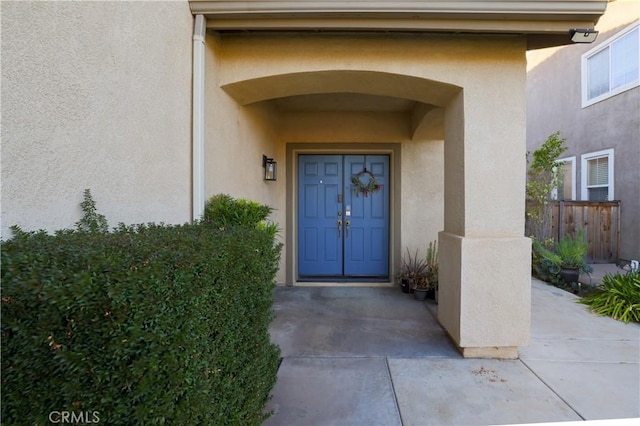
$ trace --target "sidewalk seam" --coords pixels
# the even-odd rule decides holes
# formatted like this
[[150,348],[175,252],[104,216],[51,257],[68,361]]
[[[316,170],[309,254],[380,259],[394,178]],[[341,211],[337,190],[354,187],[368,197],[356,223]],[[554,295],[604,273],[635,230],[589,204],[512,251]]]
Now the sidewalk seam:
[[558,393],[544,380],[523,360],[520,357],[519,361],[536,377],[554,394],[582,420],[585,421],[588,420],[580,414],[575,408]]
[[404,424],[401,411],[399,405],[392,374],[391,374],[389,362],[389,358],[385,356],[385,362],[387,369],[388,376],[390,380],[391,388],[393,396],[398,417],[400,421],[400,425],[403,426]]
[[562,363],[585,364],[604,364],[617,365],[621,364],[626,365],[639,365],[640,361],[591,361],[587,360],[565,359],[560,359],[538,358],[528,358],[526,359],[520,358],[523,363],[526,361],[542,362],[555,363]]

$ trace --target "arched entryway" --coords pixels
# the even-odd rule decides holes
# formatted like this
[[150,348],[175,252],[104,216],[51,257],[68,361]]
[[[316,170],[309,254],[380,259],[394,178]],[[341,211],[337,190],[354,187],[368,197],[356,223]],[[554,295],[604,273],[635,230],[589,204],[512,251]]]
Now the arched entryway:
[[[212,40],[216,72],[210,102],[212,114],[221,113],[214,136],[230,155],[256,155],[258,150],[270,150],[284,169],[284,182],[265,188],[267,201],[273,200],[284,228],[286,246],[282,281],[291,285],[299,278],[297,224],[299,207],[297,195],[299,156],[309,154],[351,155],[360,154],[389,154],[392,182],[390,232],[390,279],[403,249],[415,243],[425,245],[433,238],[439,240],[441,265],[438,319],[466,356],[515,357],[518,346],[527,341],[529,322],[529,241],[522,236],[524,205],[518,201],[524,193],[524,97],[518,90],[523,82],[521,48],[517,40],[450,40],[425,37],[407,38],[316,36],[300,40],[284,36],[231,35]],[[218,138],[222,130],[227,137],[241,136],[234,144]],[[229,167],[221,179],[236,173]],[[434,233],[429,226],[439,227]]]
[[[412,198],[414,207],[406,209],[405,215],[437,216],[437,223],[429,223],[438,230],[442,229],[443,200],[432,199],[421,206],[418,198],[424,195],[412,188],[414,178],[424,180],[432,192],[443,192],[442,172],[442,152],[435,153],[440,164],[423,172],[402,184],[402,143],[418,146],[425,139],[441,145],[444,132],[444,107],[460,87],[417,77],[384,72],[335,70],[316,72],[304,72],[251,79],[223,86],[224,90],[243,103],[271,103],[280,113],[280,128],[300,127],[300,122],[306,123],[297,136],[289,136],[283,130],[287,152],[287,233],[286,255],[287,263],[287,283],[317,281],[352,282],[392,282],[404,245],[413,245],[402,238],[402,188],[407,202]],[[300,158],[311,155],[340,156],[331,159],[337,173],[343,173],[343,160],[357,158],[364,161],[362,168],[366,167],[366,158],[386,158],[386,165],[380,171],[389,174],[383,191],[361,199],[351,192],[350,176],[334,176],[330,189],[316,168],[308,179],[319,181],[307,191],[299,186],[304,170],[300,169]],[[340,128],[351,127],[348,132],[341,132],[341,140],[332,135],[316,136],[320,127]],[[374,139],[371,125],[386,127],[387,139]],[[316,219],[305,219],[307,204],[312,202]],[[419,227],[414,221],[407,220],[406,234],[413,233],[412,226]],[[308,195],[314,190],[313,202],[300,197],[301,191]],[[372,229],[359,227],[359,223],[371,223]],[[371,217],[379,214],[381,219],[373,224]],[[319,187],[328,192],[321,196],[316,192]],[[370,268],[361,265],[366,259],[370,259]],[[349,216],[358,214],[360,203],[363,217]],[[432,231],[430,238],[437,239],[437,233]],[[310,223],[301,229],[301,221]],[[356,262],[349,257],[355,251]],[[385,244],[381,248],[370,244]],[[359,241],[357,230],[363,237]]]

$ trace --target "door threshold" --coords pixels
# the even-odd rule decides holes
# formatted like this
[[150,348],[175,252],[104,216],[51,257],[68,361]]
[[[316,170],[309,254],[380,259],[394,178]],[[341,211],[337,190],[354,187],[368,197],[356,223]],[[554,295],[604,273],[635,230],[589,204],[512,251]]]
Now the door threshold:
[[296,281],[293,286],[300,287],[392,287],[396,285],[391,282],[368,282],[346,281]]

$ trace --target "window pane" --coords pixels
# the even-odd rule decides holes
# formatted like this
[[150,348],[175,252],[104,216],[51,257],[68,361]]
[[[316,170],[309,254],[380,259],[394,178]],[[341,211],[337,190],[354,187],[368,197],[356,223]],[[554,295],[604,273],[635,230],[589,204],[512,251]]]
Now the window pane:
[[611,47],[611,89],[636,81],[639,77],[640,52],[639,37],[640,32],[637,28],[614,43]]
[[589,87],[588,98],[591,99],[603,94],[609,91],[609,48],[604,49],[589,58],[588,59],[588,85]]
[[573,196],[572,167],[572,162],[565,161],[563,162],[559,162],[558,166],[558,185],[553,191],[552,198],[559,200],[572,200]]
[[598,185],[608,185],[609,181],[608,176],[608,157],[599,157],[588,161],[588,179],[587,186]]
[[572,177],[572,162],[565,162],[563,165],[562,186],[563,190],[560,196],[560,199],[565,200],[572,200],[572,190],[573,186]]
[[561,171],[558,177],[558,186],[555,188],[553,188],[551,198],[557,200],[565,200],[564,187],[564,180],[565,176],[564,176]]
[[597,188],[589,188],[588,191],[589,197],[589,201],[608,201],[608,188],[606,187],[601,187]]

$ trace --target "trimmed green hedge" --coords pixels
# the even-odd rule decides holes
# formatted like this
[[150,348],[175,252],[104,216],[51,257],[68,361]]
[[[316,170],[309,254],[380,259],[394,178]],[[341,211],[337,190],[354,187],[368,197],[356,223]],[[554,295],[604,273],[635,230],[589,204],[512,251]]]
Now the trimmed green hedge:
[[100,423],[114,425],[155,424],[260,424],[265,418],[263,412],[268,395],[275,382],[279,359],[279,349],[269,341],[268,327],[273,317],[272,296],[280,251],[271,234],[260,229],[240,227],[219,228],[213,222],[178,226],[151,225],[119,228],[110,233],[69,231],[60,231],[55,234],[18,232],[14,238],[2,243],[2,423],[7,424],[48,424],[51,411],[86,413],[87,418],[97,414]]
[[204,215],[205,220],[213,221],[224,226],[230,226],[234,225],[254,227],[267,220],[268,216],[273,212],[273,208],[267,205],[261,204],[255,201],[243,199],[236,199],[226,194],[217,194],[210,198],[205,204]]
[[203,220],[216,223],[221,227],[236,226],[258,228],[263,230],[274,236],[278,233],[278,225],[268,220],[269,215],[273,212],[273,208],[267,205],[258,203],[259,202],[243,199],[236,199],[226,194],[218,194],[208,199],[205,205]]

